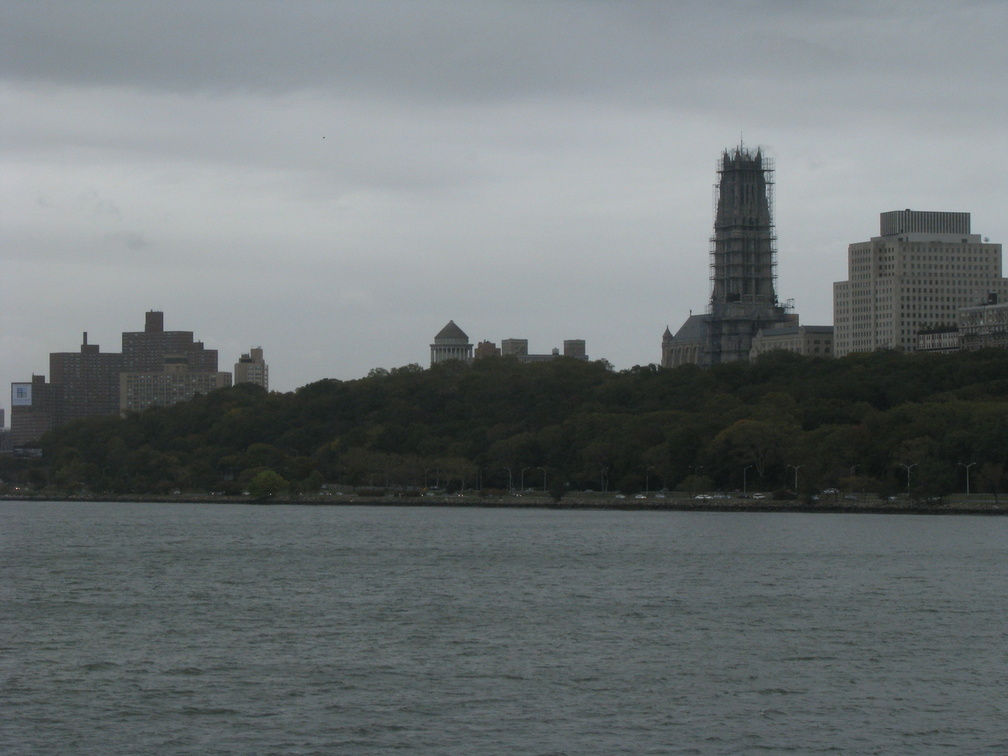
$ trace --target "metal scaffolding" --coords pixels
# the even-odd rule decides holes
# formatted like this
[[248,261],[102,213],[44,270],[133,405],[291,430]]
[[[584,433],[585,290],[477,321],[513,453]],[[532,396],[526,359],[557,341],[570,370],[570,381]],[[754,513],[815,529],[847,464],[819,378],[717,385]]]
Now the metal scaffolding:
[[723,152],[717,168],[719,179],[714,191],[714,234],[710,240],[711,312],[716,314],[721,305],[737,305],[761,307],[777,306],[776,287],[776,237],[773,222],[774,200],[774,165],[772,159],[765,157],[759,148],[754,153],[740,146],[731,151]]

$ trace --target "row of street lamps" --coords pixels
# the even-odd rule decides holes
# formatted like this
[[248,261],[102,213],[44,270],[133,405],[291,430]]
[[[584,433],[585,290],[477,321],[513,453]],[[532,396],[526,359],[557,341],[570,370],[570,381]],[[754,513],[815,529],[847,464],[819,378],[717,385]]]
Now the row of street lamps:
[[[958,465],[964,467],[966,471],[966,495],[970,496],[970,468],[976,464],[975,462],[965,463],[959,462]],[[905,468],[907,473],[907,489],[908,495],[910,490],[910,471],[918,464],[905,464],[901,463],[900,466]]]
[[[918,463],[899,463],[906,471],[906,486],[908,495],[910,491],[911,471]],[[960,462],[958,465],[964,467],[966,471],[966,495],[970,495],[970,468],[976,464],[975,462],[965,463]],[[798,470],[801,466],[789,465],[786,467],[795,469],[795,480],[794,489],[797,493],[798,487]],[[862,465],[856,464],[851,466],[850,471],[850,476],[853,480],[857,469]],[[753,466],[750,465],[744,469],[744,490],[745,488],[745,472]]]
[[[543,467],[530,467],[523,467],[520,472],[520,490],[525,490],[524,481],[525,472],[533,469],[543,471],[543,491],[547,491],[547,470]],[[918,463],[907,464],[902,462],[899,466],[906,470],[906,485],[908,494],[910,490],[911,471]],[[970,495],[970,468],[976,464],[975,462],[965,463],[957,463],[966,469],[966,494]],[[747,476],[749,470],[756,466],[751,464],[743,467],[743,495],[747,495]],[[798,492],[798,472],[803,465],[789,465],[785,467],[794,470],[794,491]],[[508,467],[501,468],[508,473],[508,492],[513,491],[513,478],[512,469]],[[650,471],[654,468],[653,464],[645,469],[645,491],[649,492],[649,483]],[[855,464],[850,467],[850,477],[853,479],[860,464]],[[604,469],[602,473],[603,489],[605,488],[605,475],[608,469]],[[480,474],[480,487],[482,487],[482,468]],[[702,466],[698,466],[697,470],[702,471]]]
[[[543,489],[544,493],[547,489],[547,473],[545,467],[523,467],[520,472],[520,490],[525,490],[524,481],[524,476],[526,471],[534,469],[542,471],[543,475]],[[508,490],[509,492],[513,491],[513,480],[512,469],[508,467],[503,467],[502,469],[508,472]]]
[[[965,463],[960,462],[958,465],[964,467],[966,471],[966,495],[970,495],[970,468],[976,464],[975,462]],[[907,464],[901,462],[900,466],[906,469],[907,484],[906,482],[908,494],[910,490],[910,473],[913,468],[917,466],[917,463]],[[794,491],[798,492],[798,472],[802,465],[787,465],[787,469],[794,469]],[[749,465],[743,468],[743,494],[747,494],[747,472],[755,466]],[[857,468],[861,466],[860,464],[851,465],[850,472],[850,478],[854,478]]]

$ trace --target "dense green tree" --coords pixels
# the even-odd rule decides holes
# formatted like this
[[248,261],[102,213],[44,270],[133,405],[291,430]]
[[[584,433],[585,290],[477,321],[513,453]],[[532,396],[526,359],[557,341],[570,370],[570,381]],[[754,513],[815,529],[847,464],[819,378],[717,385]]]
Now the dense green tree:
[[77,490],[132,492],[231,490],[247,484],[265,470],[272,470],[295,490],[316,491],[321,482],[400,489],[423,486],[425,479],[449,481],[453,487],[506,487],[509,468],[516,487],[523,471],[548,470],[548,482],[568,489],[741,488],[744,475],[748,486],[770,490],[794,485],[794,466],[801,490],[825,487],[905,492],[908,467],[912,484],[929,497],[964,488],[964,464],[973,464],[972,490],[1002,488],[1008,430],[1008,350],[987,350],[953,355],[870,353],[831,361],[780,353],[704,370],[689,365],[669,371],[648,364],[617,373],[607,363],[564,359],[527,365],[509,357],[445,363],[426,370],[414,365],[377,371],[355,381],[321,380],[284,395],[248,385],[213,392],[186,403],[118,418],[96,418],[65,425],[42,438],[43,460],[5,461],[3,479]]
[[274,471],[269,469],[257,472],[249,482],[248,490],[250,495],[256,498],[261,499],[269,498],[274,496],[285,489],[288,484],[284,478]]

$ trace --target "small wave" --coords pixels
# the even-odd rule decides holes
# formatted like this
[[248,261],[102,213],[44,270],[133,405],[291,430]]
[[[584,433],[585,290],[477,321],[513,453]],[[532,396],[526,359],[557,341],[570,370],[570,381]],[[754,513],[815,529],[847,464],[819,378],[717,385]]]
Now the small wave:
[[117,669],[120,665],[110,661],[103,661],[101,662],[95,662],[82,665],[81,669],[86,672],[103,671]]
[[766,688],[758,691],[758,695],[800,695],[802,691],[779,688]]
[[198,667],[186,667],[172,668],[165,671],[164,674],[174,676],[196,676],[204,674],[204,670]]
[[234,709],[223,707],[204,707],[186,706],[181,709],[181,713],[185,715],[200,716],[231,716],[240,714],[240,712]]

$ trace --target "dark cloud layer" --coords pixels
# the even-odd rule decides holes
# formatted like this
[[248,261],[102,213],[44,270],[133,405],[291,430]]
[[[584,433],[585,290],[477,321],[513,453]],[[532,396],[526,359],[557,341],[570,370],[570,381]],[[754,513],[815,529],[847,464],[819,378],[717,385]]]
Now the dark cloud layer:
[[[800,82],[876,77],[896,91],[899,72],[929,75],[942,82],[981,72],[1004,57],[1000,36],[1005,15],[999,2],[726,2],[690,1],[658,4],[650,0],[592,3],[558,0],[551,2],[334,2],[330,3],[234,2],[11,2],[0,13],[0,67],[9,78],[25,81],[191,92],[287,92],[310,88],[341,94],[463,101],[533,97],[607,97],[644,101],[667,96],[701,96],[702,89],[738,97],[767,77],[788,76]],[[971,34],[948,33],[965,23]]]

